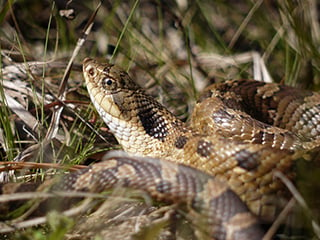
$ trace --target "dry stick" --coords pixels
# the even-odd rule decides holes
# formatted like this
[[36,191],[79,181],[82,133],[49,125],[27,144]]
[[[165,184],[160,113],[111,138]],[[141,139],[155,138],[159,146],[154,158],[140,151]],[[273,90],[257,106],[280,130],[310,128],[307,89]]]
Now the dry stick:
[[[87,37],[91,31],[93,24],[93,22],[99,9],[101,5],[101,1],[97,7],[95,11],[91,16],[87,24],[84,28],[82,37],[78,39],[78,40],[77,44],[69,61],[63,77],[61,83],[59,87],[59,90],[57,98],[62,102],[65,100],[66,88],[67,81],[70,74],[71,69],[74,60],[86,40]],[[54,138],[56,136],[58,129],[59,121],[63,108],[63,106],[56,106],[54,111],[53,113],[52,120],[48,129],[48,131],[45,138],[47,140]]]

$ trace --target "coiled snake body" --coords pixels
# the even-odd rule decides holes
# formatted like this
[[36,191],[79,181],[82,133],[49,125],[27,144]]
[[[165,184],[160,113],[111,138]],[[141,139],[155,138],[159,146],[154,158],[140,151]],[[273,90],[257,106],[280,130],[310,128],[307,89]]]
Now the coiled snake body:
[[88,58],[83,61],[84,76],[91,100],[99,113],[126,152],[140,155],[165,159],[197,168],[228,184],[249,207],[251,211],[262,219],[268,221],[273,220],[282,204],[278,199],[285,198],[284,186],[274,178],[274,172],[279,171],[291,178],[295,175],[291,170],[295,160],[302,156],[303,151],[316,146],[320,134],[320,94],[277,84],[266,83],[250,80],[236,80],[209,86],[204,92],[196,106],[188,126],[174,116],[164,107],[151,97],[145,94],[141,88],[131,80],[127,73],[113,65],[100,63]]
[[200,222],[208,225],[211,239],[261,239],[263,235],[257,224],[255,215],[265,221],[273,221],[287,199],[287,193],[282,183],[273,177],[276,171],[282,172],[290,179],[294,178],[293,164],[308,151],[318,146],[320,129],[320,94],[277,84],[266,83],[250,80],[236,80],[212,85],[205,90],[196,105],[188,125],[178,119],[163,106],[147,94],[130,78],[128,74],[116,66],[86,58],[83,62],[83,73],[91,100],[99,113],[125,151],[136,156],[116,155],[107,157],[105,161],[93,165],[89,168],[66,176],[62,179],[62,183],[52,187],[59,190],[99,191],[119,185],[127,187],[142,189],[158,200],[182,204],[205,220]]

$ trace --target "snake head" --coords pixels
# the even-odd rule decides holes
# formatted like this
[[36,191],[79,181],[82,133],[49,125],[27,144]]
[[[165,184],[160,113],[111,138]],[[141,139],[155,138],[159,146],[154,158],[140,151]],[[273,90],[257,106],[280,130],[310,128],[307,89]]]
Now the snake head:
[[93,59],[89,58],[85,58],[83,61],[83,72],[85,80],[87,85],[92,84],[96,87],[100,89],[106,94],[111,93],[111,94],[116,93],[120,91],[127,90],[136,90],[141,89],[130,77],[124,70],[112,64],[106,63],[100,63]]

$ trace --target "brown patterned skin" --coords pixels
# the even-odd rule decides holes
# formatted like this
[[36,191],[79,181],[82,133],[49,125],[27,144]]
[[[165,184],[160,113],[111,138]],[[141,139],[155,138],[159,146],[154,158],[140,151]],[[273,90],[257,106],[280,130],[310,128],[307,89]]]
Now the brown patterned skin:
[[234,192],[230,190],[226,184],[216,180],[211,176],[192,168],[182,165],[178,165],[168,161],[150,158],[144,158],[125,155],[123,152],[114,152],[104,157],[104,161],[93,165],[86,169],[65,176],[52,190],[57,191],[81,191],[100,192],[110,189],[122,186],[128,188],[143,190],[148,193],[155,199],[164,202],[177,204],[189,214],[188,218],[203,231],[198,233],[199,239],[203,239],[204,236],[219,240],[262,239],[263,234],[259,227],[257,219],[251,213]]
[[[314,134],[319,120],[319,94],[301,91],[293,88],[247,80],[233,81],[209,87],[204,93],[197,105],[189,126],[179,120],[153,98],[145,94],[143,90],[131,80],[127,73],[116,66],[104,63],[100,63],[88,58],[83,61],[83,71],[90,97],[97,110],[126,152],[165,159],[195,167],[210,174],[227,183],[241,198],[256,215],[267,221],[272,221],[287,200],[283,185],[273,177],[275,171],[280,171],[290,178],[294,177],[292,166],[295,160],[302,155],[303,141],[312,137],[311,141],[317,138],[318,133]],[[249,113],[259,119],[265,119],[265,123],[252,118]],[[290,113],[292,122],[286,124]],[[283,129],[269,125],[271,124],[288,129]],[[255,105],[259,110],[251,110]],[[290,97],[285,97],[288,92]],[[313,103],[309,102],[312,97]]]
[[[131,156],[122,151],[113,151],[104,156],[103,161],[92,165],[85,169],[68,174],[62,177],[49,180],[40,185],[33,183],[12,183],[0,184],[0,195],[7,194],[27,192],[45,191],[53,194],[52,198],[48,198],[37,204],[36,208],[28,210],[28,216],[36,216],[54,208],[61,210],[68,208],[73,203],[79,201],[71,198],[59,199],[59,193],[64,192],[70,193],[74,192],[78,194],[84,192],[99,193],[112,189],[125,188],[141,190],[147,193],[155,200],[168,203],[174,203],[177,207],[195,227],[195,234],[199,239],[232,240],[245,240],[249,239],[260,240],[263,236],[258,220],[236,194],[224,183],[205,173],[193,168],[161,159]],[[6,214],[10,216],[11,212],[19,208],[25,201],[21,200],[17,202],[2,202],[0,209],[0,219],[7,219]]]
[[[274,83],[267,83],[251,80],[233,80],[225,83],[215,84],[207,88],[202,95],[198,104],[203,108],[196,107],[193,116],[202,115],[194,119],[193,124],[196,124],[197,128],[201,129],[206,123],[210,123],[211,135],[221,127],[225,130],[218,132],[227,137],[236,136],[237,139],[271,146],[276,148],[294,150],[300,149],[304,147],[308,149],[316,147],[320,136],[320,95],[313,92],[281,85]],[[215,106],[210,110],[210,114],[203,114],[203,109],[207,111],[210,108],[205,106]],[[224,117],[222,121],[220,115]],[[234,116],[231,119],[230,115]]]
[[83,71],[90,97],[97,110],[126,152],[140,155],[167,159],[179,164],[185,164],[201,170],[228,184],[233,191],[248,205],[251,211],[265,221],[272,221],[286,201],[286,192],[281,182],[274,178],[274,172],[279,171],[283,173],[291,180],[294,176],[293,167],[295,160],[300,158],[306,151],[318,146],[319,139],[319,127],[320,116],[319,112],[320,94],[301,90],[290,87],[247,80],[238,80],[214,85],[207,88],[197,104],[189,126],[182,122],[151,97],[145,94],[143,90],[131,80],[127,73],[116,66],[104,63],[100,63],[88,58],[83,61]]

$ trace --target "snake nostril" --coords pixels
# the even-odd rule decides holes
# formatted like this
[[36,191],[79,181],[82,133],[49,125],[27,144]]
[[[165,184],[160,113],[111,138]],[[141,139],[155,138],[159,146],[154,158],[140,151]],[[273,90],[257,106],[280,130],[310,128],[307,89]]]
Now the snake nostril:
[[88,71],[89,75],[92,76],[93,76],[95,72],[94,69],[95,68],[90,68]]

